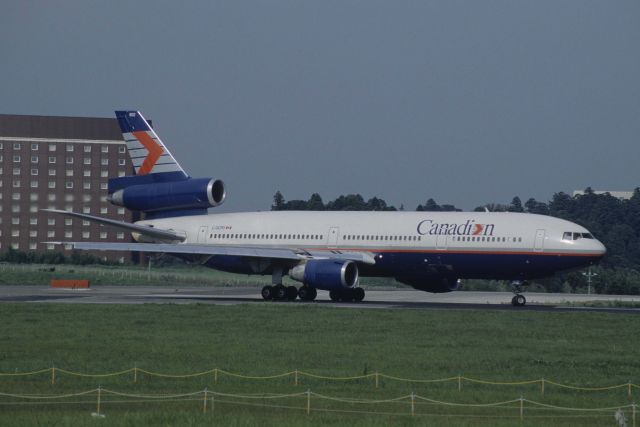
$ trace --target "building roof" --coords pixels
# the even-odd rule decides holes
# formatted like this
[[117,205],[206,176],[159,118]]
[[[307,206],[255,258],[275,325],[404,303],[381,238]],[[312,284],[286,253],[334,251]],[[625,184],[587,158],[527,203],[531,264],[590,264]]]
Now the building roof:
[[16,115],[0,114],[0,136],[5,137],[32,138],[63,139],[98,140],[122,140],[122,135],[117,122],[114,118],[67,117],[55,116]]

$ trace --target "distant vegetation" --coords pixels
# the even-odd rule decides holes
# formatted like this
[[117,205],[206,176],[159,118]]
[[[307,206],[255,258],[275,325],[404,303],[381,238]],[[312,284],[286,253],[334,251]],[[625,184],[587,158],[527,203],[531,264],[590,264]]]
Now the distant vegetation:
[[[572,196],[562,192],[554,194],[550,201],[543,202],[530,198],[523,204],[519,197],[514,197],[509,205],[492,203],[477,207],[474,211],[483,211],[487,209],[493,212],[507,211],[517,213],[522,212],[552,216],[565,219],[586,227],[608,248],[607,256],[599,266],[591,269],[597,276],[592,277],[593,291],[598,293],[619,294],[640,294],[640,188],[636,188],[631,199],[621,200],[608,194],[597,195],[588,187],[584,195]],[[319,194],[313,194],[308,201],[300,200],[285,201],[284,196],[278,191],[274,196],[272,210],[301,210],[384,211],[404,210],[403,205],[398,209],[375,196],[367,201],[359,194],[344,195],[325,204]],[[550,292],[587,292],[587,278],[580,272],[572,272],[539,283],[540,288]],[[461,211],[453,205],[447,204],[440,205],[430,197],[425,203],[417,206],[415,211]],[[486,284],[474,280],[466,288],[485,288]]]

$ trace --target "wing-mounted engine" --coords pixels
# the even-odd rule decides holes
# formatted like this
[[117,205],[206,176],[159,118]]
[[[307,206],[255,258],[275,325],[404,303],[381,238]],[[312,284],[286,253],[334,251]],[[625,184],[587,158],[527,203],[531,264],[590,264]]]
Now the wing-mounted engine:
[[[163,211],[190,210],[205,210],[209,208],[218,206],[224,202],[226,195],[225,185],[223,181],[210,178],[188,178],[183,180],[176,181],[143,183],[131,185],[116,190],[110,193],[110,200],[113,204],[124,207],[130,210],[151,213]],[[139,177],[125,177],[131,179]],[[117,183],[112,187],[117,187]]]
[[349,261],[326,259],[311,259],[302,264],[296,266],[289,271],[289,275],[292,279],[303,283],[314,288],[325,290],[341,290],[350,289],[357,285],[359,274],[357,265],[354,261]]
[[421,277],[395,277],[396,280],[400,282],[411,286],[416,289],[433,293],[444,293],[457,290],[459,286],[459,281],[455,277],[444,275],[435,274]]

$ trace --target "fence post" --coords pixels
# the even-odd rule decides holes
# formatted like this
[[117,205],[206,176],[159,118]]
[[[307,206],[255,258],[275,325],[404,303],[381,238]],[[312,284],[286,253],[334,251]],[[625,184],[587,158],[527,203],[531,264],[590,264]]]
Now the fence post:
[[218,368],[215,368],[214,371],[214,383],[217,383],[218,379]]
[[137,365],[134,365],[134,383],[137,383]]
[[462,376],[460,375],[458,375],[458,391],[461,391],[462,385]]
[[203,413],[206,413],[207,407],[207,390],[206,386],[204,390],[203,405]]
[[523,406],[524,400],[522,396],[520,398],[520,420],[523,421]]
[[631,381],[629,380],[627,385],[628,391],[628,397],[630,398],[632,394],[632,392]]
[[545,391],[545,380],[543,377],[541,380],[541,394],[544,395]]
[[311,393],[310,389],[306,391],[307,397],[307,405],[306,412],[307,410],[307,415],[310,415],[311,405]]
[[414,416],[415,414],[415,395],[413,391],[411,394],[411,415]]
[[99,416],[101,409],[101,388],[100,384],[98,388],[97,401],[97,410],[96,412]]
[[375,377],[375,388],[377,389],[379,386],[379,375],[377,371],[376,370]]
[[295,377],[294,375],[295,380],[294,381],[294,385],[297,386],[298,384],[298,371],[296,368],[295,373]]
[[214,413],[215,405],[214,407],[215,403],[215,396],[214,394],[211,398],[211,412]]
[[52,366],[51,371],[51,384],[54,385],[55,383],[55,368],[56,367]]

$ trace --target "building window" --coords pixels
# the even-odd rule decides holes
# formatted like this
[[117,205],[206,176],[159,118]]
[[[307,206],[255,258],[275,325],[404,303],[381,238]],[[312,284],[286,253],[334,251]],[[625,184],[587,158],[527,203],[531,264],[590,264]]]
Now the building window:
[[125,153],[126,151],[126,146],[124,145],[120,145],[122,146],[119,146],[118,152],[121,153]]
[[64,233],[64,237],[67,238],[72,238],[72,232],[70,231],[65,231]]
[[56,145],[54,144],[49,144],[49,148],[48,146],[50,152],[52,152],[56,151]]
[[55,245],[50,243],[46,245],[47,250],[53,250],[55,249]]
[[38,221],[39,220],[35,217],[31,217],[33,218],[30,218],[30,225],[37,225]]
[[107,237],[107,232],[100,232],[100,238],[102,239],[106,239]]
[[31,163],[37,163],[39,162],[39,158],[36,154],[36,156],[31,156]]
[[19,180],[13,180],[13,187],[16,188],[20,188],[21,186],[21,181]]
[[48,225],[50,226],[54,226],[56,222],[55,223],[55,219],[51,218],[48,218]]
[[100,189],[103,189],[104,190],[108,189],[108,184],[106,183],[101,183],[100,185]]
[[19,168],[13,168],[13,175],[20,175],[21,171],[21,169]]
[[73,220],[70,218],[65,218],[65,226],[71,226],[73,224]]
[[74,160],[73,162],[73,157],[66,157],[66,164],[73,164]]
[[67,144],[66,147],[66,151],[69,152],[73,152],[74,150],[74,145],[72,144]]
[[89,207],[83,207],[83,213],[89,214],[90,212],[91,214],[90,209]]
[[48,159],[48,163],[51,164],[55,164],[56,162],[56,157],[54,156],[49,156]]
[[30,183],[30,187],[33,188],[38,188],[38,181],[31,181]]
[[118,165],[120,166],[124,166],[125,164],[125,159],[118,159]]
[[118,171],[118,172],[117,176],[119,177],[123,177],[125,176],[125,172],[123,171]]
[[12,193],[12,200],[20,200],[21,198],[21,194],[19,193]]
[[56,199],[56,194],[48,194],[47,198],[49,202],[50,201],[55,201]]
[[86,177],[91,177],[91,170],[84,170],[83,172],[83,176]]
[[32,250],[36,250],[37,248],[37,243],[33,242],[30,242],[29,245],[29,249]]
[[100,210],[100,214],[107,214],[108,212],[108,211],[107,207],[101,207]]
[[31,171],[30,172],[32,176],[37,176],[39,171],[38,169],[31,169]]
[[18,250],[20,246],[19,247],[19,243],[15,242],[14,242],[12,243],[11,244],[11,248],[15,250]]
[[19,143],[14,143],[13,145],[13,149],[16,150],[20,150],[21,148],[21,144]]
[[55,181],[49,181],[48,184],[48,188],[50,189],[54,189],[56,188],[56,184]]
[[90,202],[92,198],[91,195],[87,194],[84,194],[83,197],[83,202]]
[[66,194],[64,198],[65,202],[73,202],[75,198],[73,194]]
[[101,165],[105,166],[109,164],[108,158],[102,158],[101,161]]
[[31,150],[34,151],[38,150],[39,148],[39,144],[37,143],[32,143],[31,146]]
[[30,230],[29,233],[29,237],[37,237],[37,230]]
[[117,239],[121,240],[124,239],[124,232],[117,232]]
[[48,171],[48,175],[51,176],[56,176],[56,169],[49,169]]
[[91,188],[91,183],[89,182],[84,182],[83,185],[83,189],[88,190]]
[[90,221],[84,220],[82,222],[83,227],[84,226],[90,226]]
[[13,225],[19,225],[20,223],[20,218],[18,217],[12,217],[12,221],[11,221]]
[[85,145],[84,148],[84,152],[86,153],[90,153],[92,148],[91,145]]
[[68,189],[72,189],[73,187],[73,182],[71,181],[66,181],[65,184],[65,188]]
[[91,163],[91,158],[85,157],[83,160],[83,164],[86,165],[90,165]]
[[103,145],[101,148],[101,152],[104,153],[108,153],[108,148],[109,148],[107,145]]
[[20,230],[16,229],[13,229],[11,232],[11,236],[14,237],[19,237],[20,233]]
[[55,232],[54,230],[50,230],[48,231],[47,232],[47,237],[50,238],[55,237]]
[[90,237],[90,232],[86,231],[83,231],[82,234],[82,238],[87,239],[91,238]]
[[100,176],[104,178],[107,178],[108,176],[108,171],[104,170],[101,170],[101,172]]
[[73,177],[74,173],[75,172],[71,169],[67,169],[69,170],[66,170],[66,176],[69,177]]
[[16,163],[17,163],[21,162],[21,158],[20,155],[14,155],[13,158],[13,162]]
[[36,205],[30,205],[29,210],[30,213],[37,213],[38,211],[38,206]]

